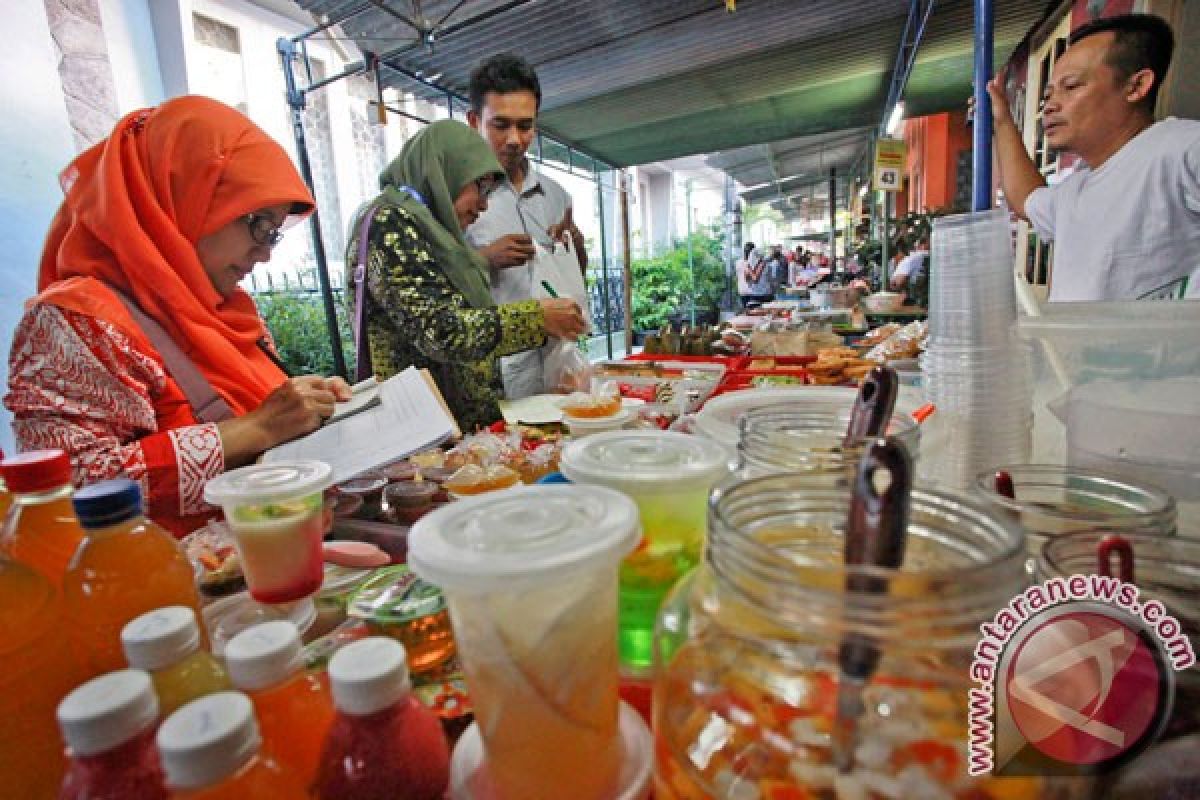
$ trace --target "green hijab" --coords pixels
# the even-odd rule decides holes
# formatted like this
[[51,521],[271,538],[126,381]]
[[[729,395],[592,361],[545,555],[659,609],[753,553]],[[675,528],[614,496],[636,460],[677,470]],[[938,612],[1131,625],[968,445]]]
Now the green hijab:
[[[472,182],[488,175],[504,176],[503,170],[490,147],[476,131],[459,121],[441,120],[427,125],[405,144],[400,154],[380,175],[381,199],[410,213],[430,246],[432,257],[450,281],[466,298],[472,307],[483,308],[495,305],[490,292],[487,261],[466,240],[452,205],[461,190]],[[426,201],[428,207],[400,187],[412,187]]]

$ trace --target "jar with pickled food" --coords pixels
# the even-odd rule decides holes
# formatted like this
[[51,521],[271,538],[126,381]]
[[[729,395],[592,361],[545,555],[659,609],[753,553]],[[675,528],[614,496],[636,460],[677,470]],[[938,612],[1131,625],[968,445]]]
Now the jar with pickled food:
[[[1078,796],[1080,781],[1034,777],[969,777],[967,753],[969,670],[980,627],[1028,583],[1022,532],[1006,517],[990,514],[981,503],[934,491],[913,491],[904,560],[899,569],[844,567],[842,552],[851,491],[806,474],[777,474],[722,485],[711,494],[706,562],[676,587],[661,611],[655,639],[657,670],[654,699],[656,800],[1000,800]],[[850,726],[839,715],[839,647],[852,635],[871,641],[881,654],[876,669],[861,687],[859,711]],[[882,592],[849,591],[846,582],[857,573],[869,574]]]

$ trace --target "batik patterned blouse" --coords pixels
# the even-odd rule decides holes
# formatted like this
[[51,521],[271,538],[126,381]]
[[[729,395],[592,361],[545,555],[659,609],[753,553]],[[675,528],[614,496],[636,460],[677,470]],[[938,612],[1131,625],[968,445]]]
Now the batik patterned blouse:
[[[544,344],[544,315],[536,299],[487,308],[472,308],[434,261],[425,240],[409,214],[401,208],[385,205],[374,212],[368,235],[365,323],[368,331],[372,367],[377,378],[384,379],[410,366],[429,369],[464,433],[500,420],[498,401],[504,395],[496,359]],[[346,286],[353,287],[354,263],[348,263]],[[356,253],[358,234],[356,230],[347,252]],[[354,291],[346,292],[353,318]]]
[[16,330],[10,357],[9,392],[3,400],[14,416],[13,431],[20,451],[58,447],[70,455],[77,487],[121,476],[140,482],[148,515],[180,537],[218,514],[202,500],[205,482],[225,471],[224,452],[216,424],[199,424],[177,383],[168,375],[158,352],[140,350],[129,337],[109,322],[49,304],[37,304],[26,311]]

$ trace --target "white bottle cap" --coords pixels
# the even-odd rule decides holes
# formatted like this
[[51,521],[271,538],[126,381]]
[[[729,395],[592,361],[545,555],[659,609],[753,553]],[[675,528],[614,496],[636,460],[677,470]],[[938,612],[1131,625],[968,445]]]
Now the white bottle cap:
[[335,705],[339,711],[352,715],[367,715],[389,708],[405,698],[410,691],[411,685],[404,646],[392,639],[383,637],[369,637],[348,645],[336,652],[328,666]]
[[267,688],[283,682],[303,668],[300,635],[295,625],[285,619],[257,624],[238,634],[225,646],[224,657],[230,678],[236,688],[246,691],[254,691]]
[[169,606],[140,615],[125,625],[121,633],[122,646],[129,664],[133,667],[150,671],[159,670],[178,662],[199,649],[200,640],[199,631],[194,610],[185,606]]
[[175,789],[197,789],[217,783],[241,769],[259,750],[261,740],[250,699],[239,692],[219,692],[202,697],[187,704],[171,715],[160,727],[157,736],[157,744],[168,785]]
[[57,717],[66,743],[75,755],[85,757],[103,753],[125,743],[149,728],[157,719],[159,711],[158,701],[149,675],[142,670],[128,669],[106,674],[86,682],[69,693],[58,706]]

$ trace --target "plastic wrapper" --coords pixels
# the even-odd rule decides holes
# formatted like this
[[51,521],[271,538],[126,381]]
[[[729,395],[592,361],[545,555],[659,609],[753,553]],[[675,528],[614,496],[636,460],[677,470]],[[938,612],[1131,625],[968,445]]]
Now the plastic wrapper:
[[881,363],[895,360],[916,358],[924,349],[926,340],[928,336],[928,325],[926,321],[916,321],[901,328],[885,340],[876,345],[865,355],[866,359]]
[[567,341],[558,341],[554,347],[549,347],[544,355],[543,368],[545,383],[544,390],[550,392],[561,392],[584,391],[590,386],[593,370],[587,358],[575,342]]

